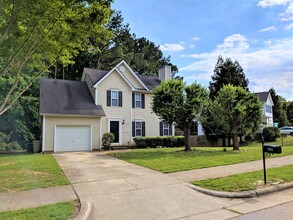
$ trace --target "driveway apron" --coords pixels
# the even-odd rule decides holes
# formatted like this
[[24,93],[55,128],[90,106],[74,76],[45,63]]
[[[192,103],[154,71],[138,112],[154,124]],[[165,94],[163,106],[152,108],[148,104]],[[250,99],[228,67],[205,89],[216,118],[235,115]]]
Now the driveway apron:
[[128,163],[102,154],[98,152],[74,152],[72,153],[63,153],[55,154],[54,156],[73,186],[80,199],[82,204],[91,203],[91,210],[89,219],[174,219],[225,219],[234,217],[240,214],[229,209],[228,207],[237,207],[250,200],[217,198],[202,194],[190,188],[188,183],[171,176],[139,166]]

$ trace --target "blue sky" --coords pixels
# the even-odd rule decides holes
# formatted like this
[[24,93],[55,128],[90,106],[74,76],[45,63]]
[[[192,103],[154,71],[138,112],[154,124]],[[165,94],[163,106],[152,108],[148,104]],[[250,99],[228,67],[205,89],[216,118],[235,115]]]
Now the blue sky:
[[180,74],[188,84],[196,81],[207,87],[217,60],[220,54],[225,58],[237,59],[244,70],[249,81],[250,90],[256,92],[267,91],[273,87],[277,93],[289,100],[293,100],[293,0],[176,0],[116,0],[111,8],[121,11],[126,23],[130,24],[131,32],[135,33],[137,37],[145,37],[160,46],[165,56],[171,55],[171,61],[178,66]]

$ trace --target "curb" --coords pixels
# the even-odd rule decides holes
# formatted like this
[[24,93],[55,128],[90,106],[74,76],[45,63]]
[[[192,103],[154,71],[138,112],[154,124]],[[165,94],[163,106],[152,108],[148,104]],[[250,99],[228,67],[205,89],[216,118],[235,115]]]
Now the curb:
[[84,201],[80,200],[81,206],[80,212],[78,214],[74,219],[75,220],[85,220],[89,219],[90,213],[91,215],[92,207],[92,202],[90,200]]
[[189,187],[199,192],[209,195],[217,197],[228,198],[250,198],[267,194],[284,190],[288,189],[293,188],[293,182],[288,182],[290,183],[286,183],[261,189],[248,191],[240,192],[229,192],[217,191],[204,188],[188,183],[187,184]]

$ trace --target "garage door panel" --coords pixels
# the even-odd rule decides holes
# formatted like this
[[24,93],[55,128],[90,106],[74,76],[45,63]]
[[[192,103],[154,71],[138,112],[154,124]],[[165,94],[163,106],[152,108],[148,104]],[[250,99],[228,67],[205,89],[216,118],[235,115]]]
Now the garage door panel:
[[56,126],[56,128],[55,135],[56,133],[55,142],[55,151],[73,151],[90,150],[91,138],[91,130],[90,126]]

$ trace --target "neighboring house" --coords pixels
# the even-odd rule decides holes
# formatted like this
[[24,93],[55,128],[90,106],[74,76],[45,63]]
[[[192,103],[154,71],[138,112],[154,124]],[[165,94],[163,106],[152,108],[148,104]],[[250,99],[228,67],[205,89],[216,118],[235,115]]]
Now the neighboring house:
[[101,140],[103,133],[110,132],[116,136],[113,145],[128,146],[134,144],[133,137],[150,136],[161,136],[174,135],[174,127],[160,122],[158,116],[151,112],[151,102],[154,88],[159,85],[161,81],[165,81],[171,78],[171,66],[163,66],[159,71],[159,78],[154,76],[138,75],[129,67],[124,60],[109,71],[99,70],[88,68],[84,68],[81,82],[77,81],[50,79],[41,79],[40,92],[40,114],[42,117],[42,151],[73,151],[101,149],[102,145]]
[[273,125],[273,108],[272,108],[274,104],[272,98],[270,94],[270,92],[260,92],[258,93],[254,93],[255,95],[259,97],[259,98],[263,104],[262,118],[262,122],[261,127],[272,127]]

